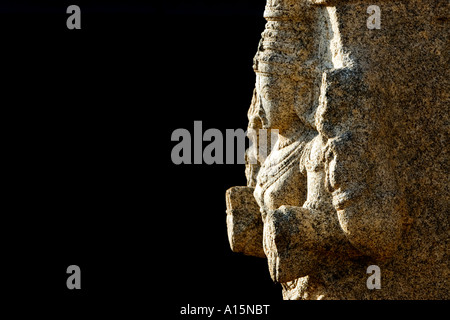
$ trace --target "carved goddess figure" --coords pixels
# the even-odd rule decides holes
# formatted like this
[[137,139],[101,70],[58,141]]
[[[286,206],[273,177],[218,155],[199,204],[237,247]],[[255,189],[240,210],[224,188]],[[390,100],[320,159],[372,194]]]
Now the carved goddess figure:
[[[308,60],[311,51],[313,31],[310,27],[311,11],[305,10],[304,5],[296,1],[275,2],[269,1],[264,14],[267,22],[254,62],[254,68],[256,75],[256,86],[252,103],[249,113],[249,129],[278,130],[277,140],[267,158],[259,157],[260,166],[247,162],[246,171],[249,189],[232,189],[227,194],[228,213],[230,214],[228,227],[229,231],[234,230],[236,234],[230,234],[230,241],[233,249],[233,238],[241,231],[230,222],[237,222],[232,213],[241,203],[242,193],[254,193],[249,202],[256,201],[257,207],[253,204],[252,208],[258,207],[262,216],[255,218],[264,221],[269,213],[283,205],[301,206],[306,201],[306,176],[299,171],[299,162],[306,145],[317,134],[312,125],[314,107],[312,94],[314,65],[312,60]],[[262,233],[262,223],[259,227],[255,221],[254,231]]]

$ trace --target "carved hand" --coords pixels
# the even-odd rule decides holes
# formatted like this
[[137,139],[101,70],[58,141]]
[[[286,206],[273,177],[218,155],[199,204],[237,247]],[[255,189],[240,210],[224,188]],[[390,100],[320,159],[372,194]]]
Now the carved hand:
[[287,282],[308,274],[313,269],[317,262],[317,252],[314,248],[318,241],[316,233],[313,227],[313,223],[310,211],[302,207],[286,206],[281,206],[279,209],[269,212],[264,223],[263,245],[268,261],[269,269],[272,279],[276,282]]
[[253,195],[254,189],[255,188],[241,186],[228,189],[226,193],[227,213],[227,223],[228,237],[232,251],[241,253],[252,256],[261,257],[265,257],[262,245],[263,225],[259,208]]

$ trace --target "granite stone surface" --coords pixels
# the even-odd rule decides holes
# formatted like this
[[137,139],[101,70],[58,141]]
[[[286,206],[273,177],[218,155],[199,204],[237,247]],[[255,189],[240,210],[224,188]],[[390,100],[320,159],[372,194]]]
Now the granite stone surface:
[[[438,0],[382,1],[268,0],[264,15],[267,21],[254,61],[256,80],[254,95],[249,112],[249,128],[278,129],[277,140],[267,157],[259,157],[257,163],[246,163],[247,187],[234,187],[227,191],[227,223],[229,240],[233,251],[266,258],[272,279],[282,284],[284,299],[450,299],[449,268],[449,160],[448,154],[449,116],[449,2]],[[377,264],[381,271],[381,289],[369,289],[367,285],[367,267]],[[372,5],[379,7],[378,15],[373,9]]]

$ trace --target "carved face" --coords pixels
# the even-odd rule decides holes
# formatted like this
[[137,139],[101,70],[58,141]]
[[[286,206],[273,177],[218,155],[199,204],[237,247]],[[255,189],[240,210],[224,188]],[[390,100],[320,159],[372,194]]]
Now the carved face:
[[333,192],[333,203],[337,210],[347,207],[351,202],[359,197],[366,186],[364,179],[364,167],[359,161],[362,151],[360,148],[361,144],[354,144],[352,140],[352,136],[349,132],[336,138],[329,139],[325,151],[326,177],[326,186],[329,192]]
[[284,78],[273,75],[261,73],[257,73],[257,81],[256,85],[260,100],[260,106],[262,109],[263,116],[261,120],[264,128],[277,129],[281,132],[288,129],[293,117],[297,117],[293,109],[294,101],[294,92],[295,82],[288,78]]

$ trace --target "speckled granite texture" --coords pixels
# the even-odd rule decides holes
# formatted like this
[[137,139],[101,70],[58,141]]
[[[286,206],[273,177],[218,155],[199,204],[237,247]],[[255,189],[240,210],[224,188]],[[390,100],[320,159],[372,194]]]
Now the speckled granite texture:
[[[247,165],[246,172],[248,183],[247,187],[234,187],[227,191],[227,227],[231,246],[234,251],[266,258],[272,279],[282,284],[284,299],[449,299],[449,161],[448,157],[449,99],[448,67],[449,63],[449,2],[437,0],[385,1],[268,0],[264,15],[267,22],[254,62],[256,77],[255,92],[249,112],[249,128],[278,129],[278,138],[268,157]],[[366,268],[375,264],[381,269],[381,289],[368,290]],[[367,25],[371,4],[380,7],[380,29],[369,29]]]

